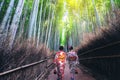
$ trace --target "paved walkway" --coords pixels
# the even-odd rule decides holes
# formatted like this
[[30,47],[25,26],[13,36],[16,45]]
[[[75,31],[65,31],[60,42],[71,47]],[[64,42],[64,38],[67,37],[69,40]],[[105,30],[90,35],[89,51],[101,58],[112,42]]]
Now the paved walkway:
[[[78,68],[78,74],[75,75],[75,80],[95,80],[93,77],[88,74],[83,72],[82,70]],[[65,73],[64,80],[70,80],[70,72],[68,62],[65,67]],[[57,80],[57,75],[52,72],[55,70],[52,70],[49,75],[47,80]]]

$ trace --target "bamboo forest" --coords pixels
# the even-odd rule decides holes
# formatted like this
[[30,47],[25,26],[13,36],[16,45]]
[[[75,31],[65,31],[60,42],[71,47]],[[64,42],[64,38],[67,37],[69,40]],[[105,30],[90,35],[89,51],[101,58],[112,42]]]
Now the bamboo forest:
[[[120,80],[120,22],[120,0],[0,0],[0,80]],[[65,54],[64,59],[65,59],[63,63],[64,67],[62,68],[55,61],[59,60],[55,57],[62,52]],[[77,56],[75,66],[71,67],[74,64],[70,64],[70,56],[69,58],[70,53],[75,53],[73,54]]]

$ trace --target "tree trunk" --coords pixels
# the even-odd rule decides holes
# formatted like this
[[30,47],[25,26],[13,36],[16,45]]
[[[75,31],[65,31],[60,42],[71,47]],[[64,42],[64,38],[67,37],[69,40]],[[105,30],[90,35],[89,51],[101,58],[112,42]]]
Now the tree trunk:
[[114,0],[109,0],[111,1],[112,11],[114,11],[115,7]]
[[41,23],[42,14],[43,4],[43,0],[42,1],[40,9],[40,12],[39,17],[40,15],[39,20],[40,20],[39,23],[38,31],[37,40],[37,47],[39,44],[40,39],[40,35]]
[[11,15],[14,4],[14,0],[11,0],[9,4],[9,8],[8,6],[7,11],[4,17],[0,28],[1,28],[0,31],[1,34],[5,28],[7,22],[10,15]]
[[1,11],[1,10],[5,1],[6,0],[2,0],[1,4],[0,5],[0,13]]
[[22,13],[23,5],[24,7],[24,1],[26,0],[19,0],[15,13],[10,27],[10,39],[9,46],[11,49],[14,42],[16,34],[18,28],[20,17]]
[[115,13],[115,5],[114,0],[110,0],[111,2],[112,9],[113,13],[112,14],[114,20],[116,18]]
[[[45,39],[44,40],[45,30],[45,26],[43,24],[45,23],[42,23],[42,29],[41,38],[41,42],[44,43]],[[46,11],[47,9],[45,5],[43,17],[43,22],[45,22],[45,17]],[[48,2],[48,0],[46,2],[46,6]]]
[[57,39],[56,42],[56,49],[59,50],[60,42],[60,34],[58,30],[56,30]]
[[52,13],[52,17],[50,21],[52,21],[50,23],[50,27],[48,35],[47,47],[49,47],[50,39],[51,32],[53,19],[54,15],[54,10]]
[[92,0],[92,4],[93,4],[96,17],[97,25],[100,29],[101,24],[99,16],[96,8],[94,0]]
[[45,40],[45,44],[47,44],[48,38],[49,27],[51,26],[49,26],[50,22],[50,18],[51,16],[50,15],[51,11],[51,7],[49,7],[49,12],[48,21],[46,33]]
[[33,34],[34,27],[36,27],[36,24],[35,23],[37,19],[38,9],[39,4],[39,0],[35,0],[33,6],[33,12],[32,10],[29,23],[29,27],[28,38],[31,39]]
[[24,14],[23,17],[20,22],[21,22],[20,25],[19,35],[18,33],[19,37],[20,38],[21,38],[23,34],[24,30],[24,27],[27,14],[28,6],[27,4],[24,9],[22,10],[24,10]]
[[5,30],[5,39],[3,40],[6,40],[8,36],[9,26],[10,28],[10,23],[12,16],[11,14],[8,19],[7,24]]
[[[34,31],[33,36],[34,40],[37,38],[36,35],[38,32],[37,31],[37,27],[40,25],[37,25],[37,20],[38,13],[39,9],[39,4],[38,4],[36,14],[35,19],[36,17],[34,24],[35,25],[33,31],[34,29],[33,33]],[[39,0],[38,3],[40,2],[42,0]],[[38,21],[38,22],[42,22],[40,21]],[[42,12],[41,10],[40,14],[41,12]],[[40,16],[42,15],[38,15]]]
[[54,38],[54,50],[57,50],[57,31],[55,31]]

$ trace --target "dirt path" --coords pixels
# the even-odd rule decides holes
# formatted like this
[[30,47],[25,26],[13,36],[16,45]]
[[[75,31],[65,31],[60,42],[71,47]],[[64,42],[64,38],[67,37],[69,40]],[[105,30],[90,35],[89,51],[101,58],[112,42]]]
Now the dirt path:
[[[75,80],[95,80],[93,77],[86,73],[82,72],[83,71],[78,68],[78,74],[75,75]],[[70,80],[70,72],[68,62],[65,67],[65,73],[64,80]],[[47,80],[57,80],[57,75],[52,73],[54,72],[53,71],[55,70],[52,70],[49,75]]]

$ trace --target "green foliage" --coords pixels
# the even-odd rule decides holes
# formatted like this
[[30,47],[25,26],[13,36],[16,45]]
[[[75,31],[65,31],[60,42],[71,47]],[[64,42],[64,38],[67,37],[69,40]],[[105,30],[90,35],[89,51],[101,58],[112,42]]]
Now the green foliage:
[[[10,2],[10,0],[5,0],[5,1],[1,10],[0,15],[0,23],[1,23],[5,14]],[[1,0],[1,1],[2,1],[3,0]],[[1,2],[0,1],[0,3],[1,3]]]
[[115,0],[115,4],[119,9],[120,7],[120,0]]
[[[80,26],[79,24],[83,25],[84,21],[85,22],[85,26],[84,27],[82,26],[80,27],[84,29],[81,30],[91,32],[93,31],[93,25],[96,26],[97,26],[97,16],[95,10],[96,9],[99,18],[101,23],[102,23],[103,26],[104,24],[105,19],[104,17],[109,11],[110,9],[111,11],[111,4],[110,0],[58,0],[56,6],[56,10],[55,15],[56,13],[56,17],[55,19],[57,20],[56,23],[57,21],[56,26],[57,24],[59,31],[60,29],[61,38],[62,40],[63,29],[65,29],[65,35],[69,35],[70,35],[73,30],[73,27]],[[68,13],[67,18],[68,16],[68,18],[66,22],[62,22],[64,21],[62,20],[64,16],[64,15],[67,11]],[[119,0],[114,0],[116,5],[119,6],[120,2]],[[75,24],[77,25],[74,25],[75,21],[79,21]],[[63,36],[65,37],[67,36]]]
[[[109,0],[40,0],[39,5],[37,19],[36,25],[37,23],[37,28],[38,30],[38,26],[40,17],[40,13],[41,5],[44,5],[42,6],[42,10],[41,17],[42,15],[41,26],[41,30],[48,29],[46,28],[50,26],[48,25],[51,22],[49,21],[53,21],[52,24],[53,22],[52,28],[58,29],[59,31],[61,41],[59,41],[63,44],[65,44],[66,40],[66,37],[71,35],[77,27],[81,30],[78,31],[82,32],[86,31],[91,32],[93,31],[93,25],[95,29],[96,28],[98,18],[99,16],[99,22],[104,26],[105,21],[105,17],[108,12],[112,9],[111,5],[111,1]],[[27,15],[25,19],[24,29],[24,33],[26,33],[28,32],[30,15],[32,11],[34,4],[34,0],[25,0],[25,2],[21,18],[23,18],[23,16],[26,10],[27,10]],[[4,14],[5,14],[10,2],[10,0],[5,0],[5,2],[0,13],[0,23],[1,23],[4,16]],[[14,15],[15,15],[15,11],[19,0],[15,0],[15,1],[14,7],[12,11],[12,15],[11,22]],[[115,7],[120,7],[120,0],[113,0],[115,5]],[[54,16],[52,20],[52,14],[54,11]],[[97,16],[96,14],[97,12]]]

